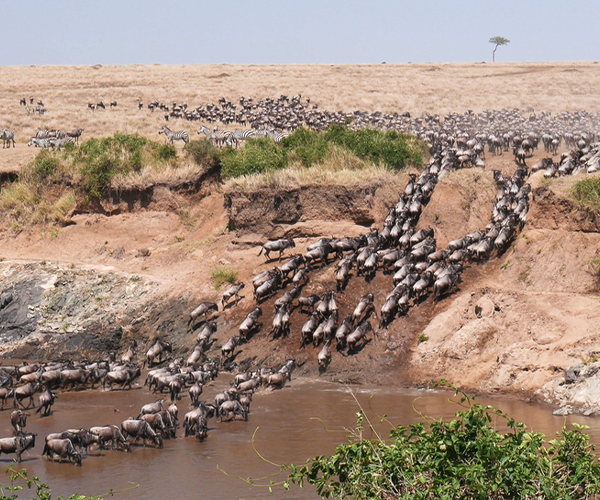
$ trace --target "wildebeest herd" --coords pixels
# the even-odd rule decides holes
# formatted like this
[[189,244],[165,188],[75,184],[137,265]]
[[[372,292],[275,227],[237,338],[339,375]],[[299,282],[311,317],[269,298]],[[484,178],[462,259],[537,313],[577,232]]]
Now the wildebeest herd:
[[[267,335],[273,338],[296,335],[299,346],[319,348],[317,359],[320,370],[326,371],[336,350],[351,355],[358,353],[376,332],[390,327],[399,315],[406,315],[411,307],[417,307],[430,296],[439,301],[455,289],[466,266],[504,252],[524,225],[528,216],[530,188],[526,179],[531,172],[543,168],[547,177],[597,171],[600,167],[600,154],[597,142],[600,116],[587,113],[524,113],[516,109],[412,118],[408,113],[326,112],[297,95],[291,99],[284,97],[255,102],[248,98],[240,98],[240,109],[227,100],[188,111],[187,106],[168,108],[171,118],[250,125],[253,130],[293,130],[301,125],[319,130],[335,122],[355,128],[369,127],[410,132],[428,143],[432,156],[422,173],[411,175],[396,204],[390,208],[381,228],[374,228],[358,237],[323,238],[308,246],[304,253],[293,255],[282,264],[263,271],[251,279],[255,306],[220,348],[220,359],[207,360],[218,326],[215,315],[219,310],[218,303],[207,300],[199,304],[189,315],[190,330],[202,321],[188,358],[169,362],[167,366],[149,371],[145,381],[150,391],[170,394],[171,404],[165,408],[162,398],[142,407],[137,417],[124,420],[120,426],[104,425],[60,431],[46,437],[43,455],[80,464],[89,446],[129,451],[137,440],[161,448],[164,440],[175,438],[179,422],[177,402],[186,389],[193,409],[182,418],[185,436],[195,436],[200,442],[208,437],[208,418],[247,420],[253,391],[262,386],[280,388],[289,380],[295,364],[291,361],[276,369],[260,368],[237,375],[232,387],[209,402],[200,400],[204,385],[214,380],[221,368],[233,368],[237,350],[262,330],[261,317],[268,316],[272,323]],[[0,368],[0,397],[3,409],[7,399],[12,398],[15,409],[10,419],[17,436],[0,440],[0,453],[15,453],[19,461],[23,452],[35,446],[35,435],[26,431],[27,408],[38,398],[39,418],[51,414],[56,392],[96,387],[130,389],[141,373],[140,366],[133,363],[137,345],[131,343],[117,362],[113,358],[93,363],[65,363],[29,364]],[[417,229],[420,216],[440,180],[452,170],[468,167],[484,168],[485,151],[496,156],[512,151],[518,169],[510,177],[494,171],[498,192],[488,226],[449,242],[446,248],[438,248],[433,228]],[[364,294],[348,311],[342,311],[339,300],[352,280],[363,279],[369,284],[378,273],[389,276],[389,292],[379,305],[372,292]],[[302,294],[312,277],[335,264],[335,285],[320,295]],[[149,368],[168,361],[164,357],[173,351],[169,341],[155,338],[146,351],[145,362]],[[282,239],[265,243],[260,250],[270,262],[272,252],[278,260],[297,246],[293,239]],[[29,144],[47,148],[42,141],[71,139],[76,141],[84,130],[72,131],[39,131]],[[556,164],[551,156],[528,168],[527,161],[541,141],[547,153],[554,156],[562,142],[570,148]],[[235,307],[246,284],[237,282],[222,294],[221,309]],[[215,129],[203,133],[222,144],[234,133],[217,135]],[[280,292],[271,315],[263,311],[265,301]],[[170,141],[187,137],[164,127],[163,132]],[[308,316],[293,325],[294,311]],[[2,139],[11,140],[4,129]]]
[[[208,420],[217,416],[223,422],[248,419],[253,392],[260,386],[280,388],[288,381],[295,366],[294,361],[290,360],[276,370],[265,368],[245,373],[238,373],[228,389],[216,395],[214,400],[204,401],[200,399],[204,387],[219,376],[220,359],[207,360],[204,356],[194,362],[190,357],[185,364],[181,358],[170,361],[167,366],[148,370],[144,384],[153,393],[163,394],[166,389],[170,395],[170,405],[165,404],[164,397],[142,406],[137,416],[126,418],[120,425],[108,424],[62,430],[45,435],[42,455],[49,459],[73,463],[79,466],[89,450],[117,450],[131,452],[134,444],[162,448],[164,440],[175,439],[180,426],[178,404],[183,398],[182,391],[187,389],[191,410],[183,415],[184,437],[193,436],[201,442],[208,437]],[[10,422],[14,430],[13,436],[0,439],[0,454],[13,454],[20,463],[23,453],[35,447],[37,434],[27,431],[27,418],[33,416],[28,410],[36,406],[35,401],[37,395],[37,408],[34,414],[42,418],[50,415],[58,393],[74,390],[94,389],[98,386],[112,391],[113,387],[128,390],[141,374],[140,366],[133,362],[137,349],[137,342],[133,341],[125,350],[117,363],[113,352],[104,360],[91,363],[56,362],[44,363],[25,363],[0,367],[0,397],[3,411],[9,398],[13,400]],[[147,351],[144,363],[151,365],[159,362],[162,354],[170,352],[170,344],[158,339]]]

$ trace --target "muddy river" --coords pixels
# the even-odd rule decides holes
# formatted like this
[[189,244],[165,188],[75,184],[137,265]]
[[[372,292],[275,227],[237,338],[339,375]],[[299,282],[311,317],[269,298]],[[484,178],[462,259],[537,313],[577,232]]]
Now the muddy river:
[[[132,483],[139,484],[139,488],[116,495],[118,499],[257,499],[261,498],[316,499],[317,495],[310,486],[302,489],[292,486],[291,491],[285,492],[280,487],[271,496],[266,487],[249,485],[240,478],[254,478],[256,484],[268,483],[269,479],[259,479],[275,472],[277,468],[263,461],[253,449],[251,441],[254,433],[256,448],[264,458],[277,463],[303,462],[309,457],[334,451],[335,445],[346,441],[344,427],[353,427],[358,406],[347,387],[315,381],[294,379],[291,385],[280,391],[255,394],[248,422],[221,423],[216,419],[211,419],[208,439],[201,444],[193,437],[184,438],[181,428],[175,440],[165,440],[164,450],[136,446],[131,454],[115,451],[92,452],[84,458],[82,467],[50,462],[41,456],[45,434],[70,428],[87,427],[112,423],[119,424],[129,416],[135,417],[143,404],[154,401],[155,397],[143,388],[122,392],[89,391],[60,394],[51,416],[43,419],[33,415],[29,418],[27,429],[38,433],[36,447],[24,454],[21,466],[31,475],[36,475],[51,486],[53,495],[66,495],[76,492],[87,495],[97,495],[126,488]],[[406,425],[421,420],[417,412],[433,417],[452,416],[457,407],[447,401],[451,394],[440,392],[360,386],[352,388],[371,416],[386,414],[393,423]],[[478,402],[493,404],[518,420],[526,422],[531,429],[553,435],[564,424],[565,418],[552,416],[550,407],[500,399],[493,400],[482,398]],[[590,425],[589,432],[596,445],[600,445],[600,420],[577,416],[566,419]],[[13,435],[9,419],[10,410],[0,412],[0,435],[5,436]],[[228,379],[221,375],[212,387],[206,388],[203,399],[209,398],[228,384]],[[181,420],[188,407],[188,395],[178,403]],[[1,455],[2,465],[8,467],[11,456]]]

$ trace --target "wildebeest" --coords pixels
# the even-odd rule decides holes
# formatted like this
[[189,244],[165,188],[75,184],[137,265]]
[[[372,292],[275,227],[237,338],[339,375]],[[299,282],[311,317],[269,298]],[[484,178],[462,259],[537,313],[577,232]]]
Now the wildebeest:
[[248,334],[254,329],[258,326],[258,322],[259,318],[262,314],[262,310],[260,307],[256,307],[255,309],[250,312],[246,318],[242,323],[239,328],[240,337],[244,340],[248,339]]
[[168,342],[161,339],[157,339],[157,340],[147,352],[146,355],[146,359],[144,363],[144,367],[147,363],[149,368],[157,357],[159,363],[162,358],[164,352],[172,353],[172,345]]
[[22,386],[15,388],[13,394],[14,399],[13,406],[16,407],[19,405],[23,405],[22,400],[29,398],[29,403],[27,407],[28,408],[32,405],[34,405],[34,401],[33,396],[42,386],[38,383],[29,383]]
[[11,425],[13,426],[17,435],[22,435],[26,425],[27,417],[31,415],[18,409],[13,411],[10,416]]
[[34,447],[36,434],[34,433],[27,433],[26,435],[0,439],[0,454],[4,453],[7,454],[14,453],[16,454],[17,462],[21,462],[21,456],[23,452]]
[[226,304],[232,297],[237,297],[236,304],[241,300],[239,293],[245,286],[244,283],[237,283],[239,284],[234,284],[224,292],[221,301],[223,308]]
[[110,441],[111,449],[119,449],[119,445],[128,452],[130,452],[131,448],[123,435],[119,426],[112,424],[111,425],[91,427],[90,432],[98,437],[98,443],[101,449],[105,448]]
[[44,392],[39,396],[39,405],[36,411],[36,415],[39,412],[41,417],[49,416],[51,412],[51,409],[54,403],[57,396],[50,391],[47,387]]
[[53,462],[57,457],[62,463],[62,460],[73,461],[77,466],[81,466],[81,454],[77,452],[71,440],[69,439],[51,439],[46,441],[42,452],[42,456],[48,456]]
[[346,343],[348,347],[348,352],[354,351],[358,343],[362,340],[366,342],[366,337],[368,332],[372,330],[371,322],[364,320],[346,339]]
[[196,308],[190,313],[190,318],[188,324],[190,324],[194,321],[199,317],[204,315],[211,311],[218,312],[218,304],[211,302],[203,302]]
[[227,361],[233,357],[233,353],[235,349],[239,344],[241,340],[241,336],[234,336],[229,339],[221,348],[222,358]]
[[279,261],[283,253],[287,248],[295,248],[295,242],[291,239],[277,239],[279,240],[270,241],[266,243],[262,246],[260,251],[258,255],[260,256],[264,249],[265,255],[267,261],[270,260],[270,252],[279,252]]
[[147,422],[143,420],[128,419],[122,422],[121,429],[123,435],[126,439],[132,437],[134,442],[141,438],[143,440],[143,444],[145,447],[148,441],[149,440],[155,444],[158,448],[163,448],[163,442],[161,436],[155,432]]

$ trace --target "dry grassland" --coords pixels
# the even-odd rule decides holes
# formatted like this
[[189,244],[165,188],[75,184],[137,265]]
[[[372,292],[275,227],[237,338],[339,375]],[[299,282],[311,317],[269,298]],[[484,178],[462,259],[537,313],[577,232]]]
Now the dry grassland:
[[[594,112],[600,111],[600,65],[596,63],[562,63],[426,64],[243,66],[239,65],[147,66],[56,66],[0,67],[0,107],[3,111],[1,127],[14,130],[20,147],[37,128],[85,128],[84,137],[109,135],[117,131],[155,137],[164,120],[162,112],[138,111],[137,104],[140,99],[146,104],[155,99],[165,103],[186,102],[192,107],[217,101],[221,96],[236,102],[243,95],[258,99],[270,96],[302,94],[324,110],[406,111],[418,116],[424,112],[443,114],[454,111],[512,108],[558,111],[583,109]],[[18,101],[21,97],[43,100],[48,110],[46,115],[27,115]],[[87,109],[87,102],[96,103],[101,100],[106,104],[116,99],[118,109],[91,111]],[[194,135],[199,125],[180,120],[169,123],[174,128],[186,128]],[[17,161],[22,161],[23,154],[14,156]]]

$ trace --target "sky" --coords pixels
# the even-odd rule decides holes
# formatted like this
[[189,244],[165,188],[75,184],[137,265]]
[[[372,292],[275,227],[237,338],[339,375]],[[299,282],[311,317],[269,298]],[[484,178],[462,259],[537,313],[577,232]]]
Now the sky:
[[591,61],[600,59],[600,1],[596,0],[313,0],[142,0],[0,0],[0,40],[4,48],[0,53],[0,65],[187,64],[347,64],[370,63],[470,62],[491,61],[493,46],[489,41],[490,37],[501,36],[510,40],[509,45],[498,47],[496,61]]

